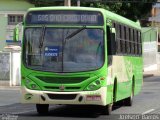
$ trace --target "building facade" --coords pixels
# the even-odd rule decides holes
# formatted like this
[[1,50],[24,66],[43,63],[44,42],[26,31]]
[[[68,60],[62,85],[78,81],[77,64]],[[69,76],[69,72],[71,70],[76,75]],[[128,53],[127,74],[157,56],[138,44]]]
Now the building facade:
[[158,40],[158,28],[154,27],[143,27],[142,30],[143,35],[142,33],[143,47],[143,55],[144,71],[148,71],[157,70],[158,66],[157,67],[158,63],[157,59],[158,55],[157,57],[158,53],[157,55],[158,48],[157,44]]
[[8,41],[12,41],[13,39],[13,30],[18,23],[22,22],[25,14],[28,9],[29,8],[34,7],[34,4],[32,4],[28,2],[25,0],[0,0],[0,51],[2,51],[7,44],[6,42]]

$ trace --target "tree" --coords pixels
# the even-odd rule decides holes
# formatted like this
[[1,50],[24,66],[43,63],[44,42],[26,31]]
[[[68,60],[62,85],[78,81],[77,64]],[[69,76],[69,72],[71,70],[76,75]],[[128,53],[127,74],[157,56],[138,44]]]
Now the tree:
[[91,7],[95,7],[102,8],[106,9],[118,14],[130,19],[134,21],[137,21],[139,19],[148,17],[150,14],[151,8],[152,10],[152,4],[154,3],[146,3],[140,2],[136,3],[122,2],[119,2],[115,3],[82,3],[83,6]]
[[36,5],[34,6],[36,7],[40,7],[53,6],[63,6],[64,4],[64,0],[26,0],[29,2]]

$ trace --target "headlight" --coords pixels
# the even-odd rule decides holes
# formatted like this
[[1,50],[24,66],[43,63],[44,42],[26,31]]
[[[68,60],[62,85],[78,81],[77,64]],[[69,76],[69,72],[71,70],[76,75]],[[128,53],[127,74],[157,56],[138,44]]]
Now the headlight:
[[96,85],[100,85],[101,84],[100,80],[97,80],[95,81]]
[[96,87],[97,86],[92,84],[87,87],[91,90],[94,90]]
[[40,87],[33,81],[29,79],[26,79],[25,82],[26,87],[29,89],[36,90],[40,90]]
[[85,90],[96,90],[100,88],[101,86],[101,81],[99,80],[97,80],[93,82],[88,85]]

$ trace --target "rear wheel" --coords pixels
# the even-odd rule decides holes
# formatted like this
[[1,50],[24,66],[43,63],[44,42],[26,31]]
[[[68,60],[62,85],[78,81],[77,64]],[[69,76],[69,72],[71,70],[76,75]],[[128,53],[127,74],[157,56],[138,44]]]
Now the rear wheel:
[[49,108],[49,104],[36,104],[36,108],[39,115],[46,115],[48,112]]
[[110,115],[112,111],[112,108],[113,104],[109,104],[107,105],[102,107],[102,114],[105,115]]
[[127,106],[132,106],[133,102],[133,98],[134,92],[133,94],[133,90],[132,88],[131,96],[125,99],[124,100],[124,105]]

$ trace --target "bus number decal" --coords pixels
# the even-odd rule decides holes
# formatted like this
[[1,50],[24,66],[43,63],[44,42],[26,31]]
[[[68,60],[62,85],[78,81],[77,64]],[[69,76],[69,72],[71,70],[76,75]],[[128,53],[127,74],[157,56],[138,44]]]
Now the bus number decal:
[[44,52],[44,56],[51,57],[57,57],[59,52],[59,47],[57,46],[46,46]]

